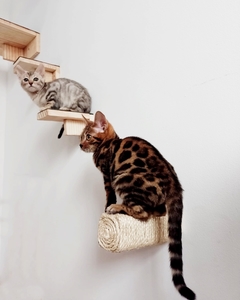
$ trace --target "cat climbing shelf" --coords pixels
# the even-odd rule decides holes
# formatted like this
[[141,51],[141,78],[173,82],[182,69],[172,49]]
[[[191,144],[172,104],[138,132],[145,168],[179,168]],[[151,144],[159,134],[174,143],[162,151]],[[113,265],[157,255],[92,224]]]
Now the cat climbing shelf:
[[40,63],[44,65],[45,69],[45,79],[47,82],[59,78],[60,74],[60,66],[47,63],[23,57],[18,57],[18,59],[13,63],[14,70],[16,66],[19,65],[24,69],[28,71],[33,71],[37,68]]
[[57,110],[48,109],[46,110],[40,111],[37,116],[37,120],[54,121],[63,122],[64,126],[64,135],[73,135],[80,136],[84,128],[86,123],[85,122],[83,116],[87,119],[92,121],[94,120],[94,116],[93,114],[83,113],[74,112]]
[[38,32],[34,31],[0,18],[0,54],[5,60],[14,61],[20,56],[24,56],[25,57],[34,59],[40,52],[40,35]]

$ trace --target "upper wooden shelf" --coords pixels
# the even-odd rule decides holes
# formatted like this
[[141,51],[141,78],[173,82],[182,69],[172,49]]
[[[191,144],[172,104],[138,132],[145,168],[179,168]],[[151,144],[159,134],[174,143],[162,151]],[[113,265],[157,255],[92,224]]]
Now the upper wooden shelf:
[[14,61],[20,56],[23,56],[29,58],[35,58],[40,52],[40,34],[37,32],[0,18],[0,54],[5,60]]

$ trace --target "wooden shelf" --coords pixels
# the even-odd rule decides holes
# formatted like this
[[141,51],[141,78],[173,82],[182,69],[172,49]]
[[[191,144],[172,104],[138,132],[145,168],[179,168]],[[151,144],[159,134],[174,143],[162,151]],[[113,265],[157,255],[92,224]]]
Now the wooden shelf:
[[93,121],[94,119],[94,114],[82,113],[66,111],[56,110],[47,109],[47,110],[40,111],[37,116],[37,120],[54,121],[63,122],[64,124],[64,135],[73,135],[80,136],[84,128],[86,123],[85,122],[83,116],[87,119]]
[[0,55],[3,56],[3,59],[11,61],[15,61],[19,56],[23,56],[29,58],[35,58],[40,52],[40,35],[38,32],[34,31],[0,18]]
[[[15,74],[15,68],[18,64],[24,69],[28,71],[34,71],[41,62],[45,68],[45,81],[51,81],[60,77],[60,67],[56,65],[51,64],[35,60],[34,59],[40,52],[40,34],[37,32],[0,18],[0,55],[6,60],[13,61],[14,72]],[[80,135],[85,126],[85,122],[83,116],[89,120],[93,120],[93,115],[90,114],[47,109],[38,113],[37,118],[38,120],[59,121],[64,123],[64,135]]]
[[84,120],[82,116],[84,116],[86,119],[94,121],[94,115],[92,114],[87,113],[83,113],[67,111],[50,109],[45,110],[41,111],[40,111],[37,116],[37,119],[40,120],[53,121],[57,121],[62,122],[67,119],[70,120],[84,121]]
[[[14,62],[13,67],[15,73],[15,68],[18,64],[24,69],[28,71],[34,71],[41,62],[45,68],[45,79],[47,82],[59,78],[60,72],[60,66],[47,63],[35,60],[34,59],[40,52],[40,34],[37,32],[0,18],[0,56],[3,56],[3,59]],[[89,120],[93,120],[93,115],[91,114],[73,112],[47,109],[49,110],[40,111],[37,116],[37,120],[59,121],[64,123],[64,135],[80,135],[85,126],[85,122],[83,116]]]
[[53,80],[59,78],[60,74],[60,66],[47,63],[23,57],[18,57],[18,59],[13,63],[14,70],[16,66],[19,65],[24,69],[28,71],[32,71],[36,69],[40,63],[44,65],[45,69],[45,80],[48,82]]

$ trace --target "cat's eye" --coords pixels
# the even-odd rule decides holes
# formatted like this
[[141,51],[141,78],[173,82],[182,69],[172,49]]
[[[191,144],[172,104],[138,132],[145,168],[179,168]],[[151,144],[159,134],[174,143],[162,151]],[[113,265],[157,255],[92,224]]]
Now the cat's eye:
[[27,82],[30,80],[28,78],[24,78],[24,81]]
[[37,81],[38,81],[38,78],[36,77],[32,80]]
[[86,134],[86,140],[90,140],[91,139],[91,135],[90,134]]

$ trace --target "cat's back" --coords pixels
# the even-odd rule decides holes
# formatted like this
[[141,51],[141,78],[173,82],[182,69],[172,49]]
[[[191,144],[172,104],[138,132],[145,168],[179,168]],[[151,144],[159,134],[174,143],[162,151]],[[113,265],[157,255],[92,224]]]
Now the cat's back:
[[163,156],[156,147],[146,140],[142,138],[134,136],[128,136],[130,137],[120,138],[111,139],[104,141],[94,154],[94,160],[97,167],[109,165],[110,169],[119,172],[146,173],[150,173],[159,176],[159,172],[164,173],[168,173],[170,176],[177,177],[173,167]]
[[119,143],[116,143],[116,146],[115,151],[117,156],[115,157],[119,157],[119,162],[123,162],[126,159],[131,158],[131,159],[135,158],[144,159],[142,160],[147,159],[155,157],[156,160],[164,160],[163,156],[161,154],[151,143],[144,139],[139,137],[133,136],[129,136],[119,140]]
[[142,172],[159,173],[160,170],[164,170],[174,176],[177,176],[172,166],[163,156],[156,147],[146,140],[139,137],[134,136],[130,136],[122,139],[118,139],[111,141],[106,142],[103,152],[108,149],[112,154],[111,156],[115,166],[115,169],[128,170],[128,171],[135,168]]
[[55,98],[57,102],[54,107],[58,109],[62,107],[70,109],[71,111],[75,111],[89,113],[91,110],[91,97],[88,91],[84,86],[77,82],[73,80],[65,78],[58,78],[48,83],[48,84],[43,92],[43,96],[46,97],[51,93],[55,94]]
[[102,156],[111,161],[110,168],[112,176],[116,179],[122,176],[126,176],[129,180],[128,185],[131,185],[131,181],[136,177],[141,177],[150,184],[162,184],[159,182],[165,182],[163,183],[169,185],[174,185],[174,189],[181,191],[181,185],[179,181],[176,173],[173,167],[151,143],[141,138],[133,136],[131,136],[121,139],[113,140],[112,142],[108,141],[109,145],[104,149],[112,153],[109,157],[102,152]]
[[59,78],[47,83],[48,87],[58,87],[64,89],[71,88],[75,88],[81,90],[87,91],[87,90],[83,85],[76,81],[66,78]]

